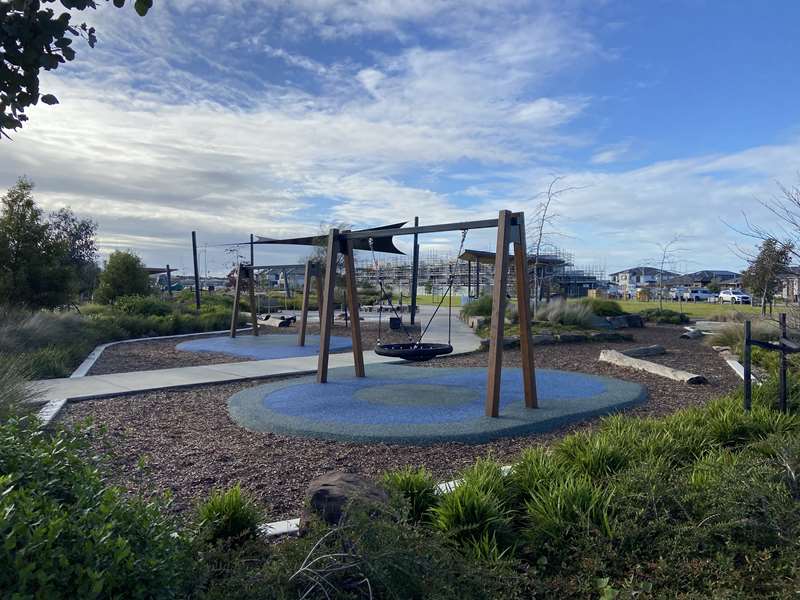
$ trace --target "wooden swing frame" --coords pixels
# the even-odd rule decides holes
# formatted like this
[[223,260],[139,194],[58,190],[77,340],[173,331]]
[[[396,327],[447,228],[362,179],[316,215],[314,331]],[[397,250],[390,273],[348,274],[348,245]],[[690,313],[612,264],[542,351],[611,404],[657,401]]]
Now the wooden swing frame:
[[516,276],[516,294],[518,306],[525,406],[532,409],[538,407],[530,314],[530,289],[528,279],[524,213],[501,210],[497,219],[424,226],[389,228],[353,231],[328,230],[325,275],[321,297],[320,347],[316,379],[318,383],[327,383],[331,334],[334,312],[334,295],[338,254],[344,255],[345,280],[348,310],[353,317],[351,330],[355,377],[365,377],[365,371],[359,319],[359,300],[356,285],[354,250],[354,241],[359,240],[428,233],[493,228],[497,228],[497,236],[490,336],[487,395],[485,401],[485,416],[498,418],[501,380],[507,285],[509,266],[509,244],[513,244]]

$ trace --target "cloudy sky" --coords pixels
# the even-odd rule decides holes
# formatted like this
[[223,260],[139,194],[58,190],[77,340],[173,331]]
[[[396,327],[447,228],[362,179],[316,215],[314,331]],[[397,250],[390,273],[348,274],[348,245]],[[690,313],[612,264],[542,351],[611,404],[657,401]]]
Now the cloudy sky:
[[[741,240],[724,222],[741,223],[743,211],[768,226],[757,200],[777,193],[776,182],[797,183],[800,166],[800,84],[797,70],[800,5],[790,0],[767,2],[686,1],[682,2],[403,0],[158,0],[146,18],[106,5],[84,17],[98,28],[98,48],[80,48],[76,61],[44,77],[43,90],[58,94],[60,105],[32,109],[30,125],[0,145],[0,188],[5,189],[24,173],[36,182],[38,200],[49,210],[65,205],[99,222],[101,251],[131,247],[150,264],[191,268],[190,231],[196,229],[209,271],[222,271],[229,259],[219,244],[244,240],[250,235],[281,236],[315,233],[331,222],[364,227],[420,217],[424,223],[493,217],[502,208],[526,211],[529,223],[548,183],[557,175],[568,190],[556,199],[549,240],[573,252],[578,263],[604,266],[610,272],[655,258],[658,244],[681,235],[678,270],[742,267],[731,246]],[[426,250],[454,251],[457,235],[423,237]],[[299,259],[293,248],[257,252],[261,264]],[[492,234],[478,231],[468,237],[467,247],[493,250]]]

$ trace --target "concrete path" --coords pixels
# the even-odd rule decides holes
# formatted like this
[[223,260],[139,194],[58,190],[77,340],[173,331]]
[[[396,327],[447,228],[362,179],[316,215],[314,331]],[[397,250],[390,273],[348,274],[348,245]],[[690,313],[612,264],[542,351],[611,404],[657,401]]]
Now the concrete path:
[[[32,386],[37,395],[36,402],[51,402],[76,400],[213,383],[221,383],[248,379],[315,372],[317,365],[317,356],[310,356],[176,368],[35,381]],[[456,318],[454,310],[452,324],[454,353],[472,352],[479,347],[479,339],[463,322]],[[443,307],[432,323],[425,340],[439,342],[447,340],[447,307]],[[329,364],[330,368],[353,366],[352,353],[330,354]],[[364,348],[365,364],[374,364],[399,362],[395,359],[377,355],[368,348]],[[419,318],[424,325],[432,312],[432,308],[424,306]]]

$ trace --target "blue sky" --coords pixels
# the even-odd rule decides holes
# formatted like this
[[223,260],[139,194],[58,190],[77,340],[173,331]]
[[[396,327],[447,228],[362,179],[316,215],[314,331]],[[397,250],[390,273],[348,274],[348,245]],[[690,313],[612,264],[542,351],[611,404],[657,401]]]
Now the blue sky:
[[[39,200],[49,209],[67,205],[99,222],[102,251],[132,247],[150,264],[191,265],[189,231],[196,229],[213,272],[223,270],[228,257],[216,243],[246,239],[251,232],[269,237],[308,234],[334,223],[363,227],[419,217],[425,223],[491,217],[501,208],[526,211],[530,230],[542,192],[555,175],[570,189],[557,198],[547,240],[574,252],[577,263],[603,266],[610,272],[655,259],[658,244],[682,236],[676,270],[742,268],[732,245],[747,243],[722,222],[742,223],[742,211],[767,227],[772,223],[757,201],[778,193],[776,182],[797,183],[800,160],[796,24],[800,19],[800,5],[794,2],[541,2],[449,0],[337,1],[158,0],[147,18],[105,6],[86,17],[98,28],[98,48],[79,52],[77,61],[44,78],[44,89],[57,92],[61,105],[32,110],[31,124],[10,142],[0,142],[0,187],[8,187],[22,173],[36,181]],[[423,237],[424,247],[446,253],[458,247],[457,234]],[[259,263],[300,259],[295,248],[259,252]],[[475,232],[467,246],[493,250],[490,232]]]

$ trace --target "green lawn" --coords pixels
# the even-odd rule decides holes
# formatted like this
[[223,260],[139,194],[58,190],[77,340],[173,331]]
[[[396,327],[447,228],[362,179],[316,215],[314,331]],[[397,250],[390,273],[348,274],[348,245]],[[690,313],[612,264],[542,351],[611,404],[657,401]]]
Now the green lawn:
[[[742,305],[718,304],[703,302],[685,302],[663,301],[663,308],[685,313],[691,317],[700,318],[705,318],[726,312],[736,311],[746,313],[760,314],[760,306]],[[633,313],[649,308],[659,308],[659,301],[652,301],[642,302],[634,300],[619,300],[618,302],[625,311]],[[773,309],[776,313],[781,310],[777,306]]]

